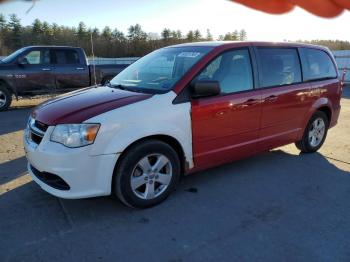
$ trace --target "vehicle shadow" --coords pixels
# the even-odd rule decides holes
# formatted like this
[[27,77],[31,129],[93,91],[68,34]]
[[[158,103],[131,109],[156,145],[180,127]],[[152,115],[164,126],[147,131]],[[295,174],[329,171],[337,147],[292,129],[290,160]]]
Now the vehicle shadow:
[[24,156],[19,158],[6,162],[0,164],[0,185],[10,182],[26,173],[26,169],[27,161],[25,157]]
[[[350,172],[338,168],[319,153],[311,154],[292,155],[281,150],[276,150],[264,154],[185,177],[180,181],[177,191],[162,204],[146,210],[138,210],[127,208],[111,197],[104,197],[81,200],[65,200],[54,197],[44,192],[33,181],[3,194],[0,198],[0,210],[7,210],[0,218],[0,231],[8,238],[6,244],[0,239],[0,251],[9,254],[10,250],[22,250],[15,255],[35,250],[27,243],[35,243],[39,240],[59,237],[60,239],[71,238],[76,235],[80,237],[90,235],[111,234],[119,249],[128,248],[127,244],[136,241],[141,249],[147,250],[147,241],[139,241],[156,227],[158,239],[155,246],[170,242],[169,238],[180,239],[184,236],[195,239],[195,236],[206,238],[208,231],[215,235],[232,233],[231,237],[239,238],[241,233],[256,235],[262,234],[267,224],[278,224],[278,228],[288,228],[293,233],[279,236],[296,244],[295,232],[301,235],[308,231],[308,225],[312,224],[315,230],[325,230],[324,235],[328,232],[322,223],[330,223],[329,220],[337,218],[337,228],[331,228],[333,234],[341,233],[344,228],[350,226],[347,219],[350,215],[348,207],[350,176]],[[94,243],[94,248],[103,250],[103,242]],[[183,252],[176,249],[171,252],[171,245],[162,248],[169,249],[169,253]],[[43,241],[39,247],[48,248]],[[21,225],[21,231],[14,225]],[[323,217],[315,221],[314,217]]]
[[0,136],[9,133],[15,132],[24,129],[26,125],[28,117],[29,117],[31,110],[31,108],[23,108],[23,109],[4,111],[6,112],[0,112]]

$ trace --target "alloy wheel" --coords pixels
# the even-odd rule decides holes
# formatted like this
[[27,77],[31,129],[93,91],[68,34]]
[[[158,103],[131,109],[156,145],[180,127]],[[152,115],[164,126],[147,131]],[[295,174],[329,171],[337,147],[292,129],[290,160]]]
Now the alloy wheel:
[[161,154],[151,154],[141,159],[136,165],[133,170],[131,178],[131,187],[134,194],[139,198],[148,200],[153,199],[161,195],[168,187],[170,183],[172,178],[173,171],[172,165],[169,159],[165,156]]
[[0,108],[6,105],[7,100],[6,95],[5,93],[0,90]]
[[313,121],[308,134],[309,142],[312,147],[317,147],[322,141],[324,137],[326,128],[324,120],[320,117],[318,117]]

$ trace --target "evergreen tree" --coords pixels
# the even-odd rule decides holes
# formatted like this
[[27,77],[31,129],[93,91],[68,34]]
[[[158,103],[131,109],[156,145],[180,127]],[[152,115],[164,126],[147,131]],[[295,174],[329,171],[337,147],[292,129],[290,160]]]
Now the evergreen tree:
[[86,24],[85,26],[84,22],[80,22],[78,26],[78,30],[77,32],[78,38],[79,40],[83,40],[87,37],[87,33]]
[[239,40],[244,41],[248,40],[247,39],[247,33],[243,28],[241,31],[240,29],[239,36]]
[[166,28],[164,30],[163,28],[163,32],[162,30],[161,36],[164,41],[168,41],[170,39],[171,35],[171,30]]
[[0,14],[0,32],[6,29],[7,27],[6,21],[7,23],[5,16],[2,14]]
[[129,33],[128,36],[129,39],[135,41],[139,41],[146,40],[147,38],[147,34],[144,32],[139,24],[135,24],[137,25],[131,26],[129,27],[128,32]]
[[200,41],[202,37],[202,36],[199,30],[198,29],[194,31],[194,40],[196,41]]
[[10,35],[11,47],[13,49],[17,49],[21,47],[22,46],[21,31],[22,27],[19,19],[16,14],[11,14],[10,16],[10,20],[8,24],[8,27],[10,31]]
[[112,32],[110,27],[108,26],[106,26],[103,30],[102,32],[102,36],[105,40],[109,40],[112,39]]
[[207,29],[207,33],[206,38],[207,41],[212,41],[213,39],[213,37],[209,29]]
[[194,37],[194,33],[191,29],[187,34],[186,39],[188,40],[186,41],[193,42],[195,38]]

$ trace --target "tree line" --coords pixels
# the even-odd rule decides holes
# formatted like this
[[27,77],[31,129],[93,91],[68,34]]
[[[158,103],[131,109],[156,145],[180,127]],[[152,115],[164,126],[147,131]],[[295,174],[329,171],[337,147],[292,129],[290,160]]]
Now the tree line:
[[[4,15],[0,14],[0,56],[7,55],[16,50],[24,46],[33,45],[63,45],[78,46],[84,48],[88,56],[91,56],[91,43],[90,38],[93,37],[95,55],[99,57],[129,57],[142,56],[154,50],[165,46],[189,42],[220,40],[247,40],[247,33],[244,29],[232,31],[220,36],[215,40],[209,29],[204,34],[198,29],[184,33],[180,30],[172,30],[168,28],[164,28],[160,34],[156,33],[146,33],[142,28],[140,24],[130,25],[126,34],[118,29],[107,26],[102,29],[87,27],[84,22],[80,22],[77,27],[68,27],[35,19],[31,25],[26,26],[22,25],[20,20],[16,14],[9,15],[8,20]],[[322,45],[326,46],[333,50],[339,50],[350,49],[350,42],[346,41],[332,40],[314,40],[310,41],[298,41]]]
[[350,43],[349,41],[335,40],[316,40],[306,41],[301,40],[297,41],[300,42],[317,45],[325,46],[329,48],[331,50],[350,50]]
[[[113,29],[107,26],[100,30],[97,28],[89,28],[81,21],[77,27],[70,27],[59,25],[55,23],[51,24],[36,18],[30,26],[23,26],[18,16],[14,14],[10,15],[8,21],[4,15],[0,14],[0,55],[6,55],[24,46],[33,45],[67,45],[83,47],[89,57],[91,54],[91,35],[93,39],[95,55],[101,57],[127,57],[142,56],[156,49],[173,44],[178,44],[187,42],[210,41],[214,40],[209,28],[204,34],[197,29],[184,33],[180,30],[172,30],[168,28],[164,28],[160,34],[156,33],[146,33],[139,24],[131,25],[128,29],[127,34],[117,29]],[[243,29],[241,30],[234,30],[225,34],[220,36],[218,40],[247,40],[247,32]]]

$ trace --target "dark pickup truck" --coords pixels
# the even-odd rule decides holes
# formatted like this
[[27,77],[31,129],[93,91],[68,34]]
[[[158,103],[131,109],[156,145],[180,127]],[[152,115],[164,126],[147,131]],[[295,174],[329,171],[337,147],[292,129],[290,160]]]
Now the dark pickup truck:
[[40,95],[50,93],[61,93],[93,85],[95,84],[95,74],[96,76],[96,84],[104,84],[129,65],[89,65],[84,50],[78,47],[56,46],[31,46],[22,48],[0,61],[0,111],[6,110],[10,105],[12,100],[12,96],[27,96]]

